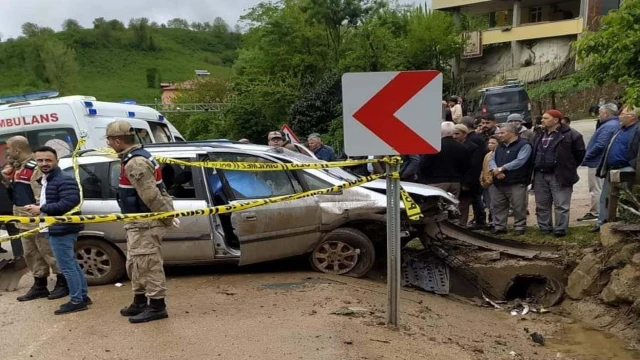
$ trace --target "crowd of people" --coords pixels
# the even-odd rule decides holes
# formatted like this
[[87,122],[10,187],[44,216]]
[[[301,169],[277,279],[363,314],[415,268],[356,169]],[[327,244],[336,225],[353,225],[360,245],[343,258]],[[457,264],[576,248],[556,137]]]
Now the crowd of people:
[[[599,107],[595,132],[586,147],[582,135],[570,126],[571,121],[558,110],[549,110],[536,119],[532,130],[523,126],[523,117],[518,114],[509,115],[506,123],[498,124],[490,116],[479,119],[463,116],[457,121],[444,121],[441,125],[442,148],[438,154],[420,156],[418,176],[418,182],[438,187],[459,197],[462,216],[460,225],[475,229],[487,228],[496,234],[507,233],[507,220],[510,214],[514,216],[514,232],[518,235],[525,234],[527,220],[529,191],[534,193],[537,224],[541,233],[562,237],[567,235],[573,187],[579,180],[578,167],[583,166],[588,168],[588,179],[591,202],[590,210],[579,220],[597,220],[592,232],[598,232],[602,224],[607,221],[606,201],[610,184],[608,177],[610,169],[634,169],[640,141],[640,129],[638,125],[638,108],[626,107],[620,112],[616,104],[606,103]],[[473,219],[467,223],[470,207],[473,211]]]

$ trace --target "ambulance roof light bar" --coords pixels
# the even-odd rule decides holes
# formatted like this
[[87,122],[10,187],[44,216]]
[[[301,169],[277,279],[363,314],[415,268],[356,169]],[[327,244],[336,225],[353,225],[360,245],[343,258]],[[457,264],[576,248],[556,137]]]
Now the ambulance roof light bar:
[[59,92],[51,90],[52,91],[42,91],[23,94],[4,96],[0,97],[0,104],[8,104],[12,103],[29,101],[47,99],[55,98],[59,97]]

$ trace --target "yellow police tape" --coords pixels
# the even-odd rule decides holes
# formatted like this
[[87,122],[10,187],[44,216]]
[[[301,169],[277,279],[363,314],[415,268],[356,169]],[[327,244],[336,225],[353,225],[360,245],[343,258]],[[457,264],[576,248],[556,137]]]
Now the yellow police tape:
[[[160,163],[197,167],[210,168],[222,170],[255,171],[273,171],[294,170],[317,169],[340,168],[375,163],[400,164],[402,161],[400,157],[387,157],[380,159],[372,159],[352,160],[329,162],[305,163],[261,163],[239,162],[211,161],[188,161],[154,155],[152,156]],[[118,155],[113,149],[107,148],[98,148],[94,151],[113,157]]]
[[[78,142],[72,154],[72,164],[74,171],[74,176],[80,189],[80,203],[70,211],[64,215],[70,215],[80,211],[83,203],[83,195],[82,186],[80,181],[78,161],[77,160],[80,149],[84,146],[86,142],[86,138],[81,138]],[[51,226],[52,222],[48,224],[44,224],[40,226],[33,229],[22,232],[16,235],[4,237],[0,238],[0,243],[13,240],[17,240],[35,234],[39,232],[43,229]]]
[[[0,221],[5,222],[13,222],[25,224],[40,223],[101,223],[119,221],[129,222],[132,221],[145,221],[194,216],[204,216],[229,213],[240,211],[260,206],[299,199],[317,195],[326,195],[343,190],[359,186],[372,181],[385,177],[390,174],[378,174],[360,178],[338,185],[329,188],[304,192],[296,194],[280,196],[266,199],[251,200],[234,204],[211,207],[195,210],[186,210],[156,213],[132,214],[79,215],[57,216],[28,217],[12,216],[0,216]],[[419,207],[409,207],[405,206],[409,217],[414,220],[418,220],[422,215]],[[403,201],[409,197],[405,192],[402,197]]]

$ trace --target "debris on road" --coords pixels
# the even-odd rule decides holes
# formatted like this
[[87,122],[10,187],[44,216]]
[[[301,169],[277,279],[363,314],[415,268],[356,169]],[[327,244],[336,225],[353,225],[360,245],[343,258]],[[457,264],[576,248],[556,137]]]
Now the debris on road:
[[372,312],[371,311],[364,308],[354,307],[342,307],[330,313],[334,315],[351,316],[360,317],[368,314],[372,314]]
[[545,342],[545,341],[544,337],[540,334],[536,332],[535,332],[531,334],[530,335],[533,342],[538,344],[544,346]]

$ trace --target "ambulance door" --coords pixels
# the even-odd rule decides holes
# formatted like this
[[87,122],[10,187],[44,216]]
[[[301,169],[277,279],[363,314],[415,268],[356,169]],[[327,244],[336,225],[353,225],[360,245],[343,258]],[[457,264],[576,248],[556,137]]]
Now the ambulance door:
[[20,112],[20,122],[25,134],[32,148],[36,148],[40,146],[49,146],[55,149],[60,157],[71,154],[77,144],[79,138],[78,133],[79,125],[70,104],[56,104],[53,105],[24,106],[19,108]]

